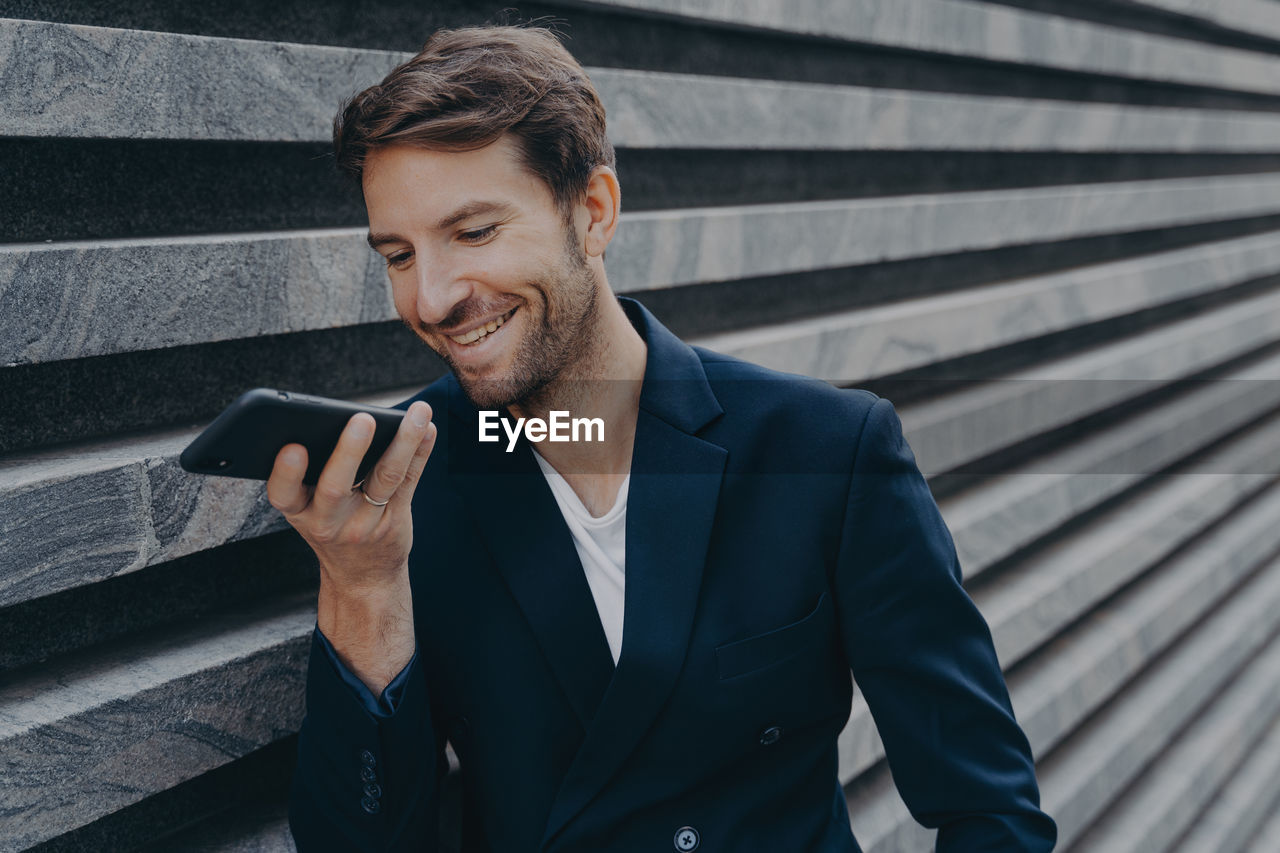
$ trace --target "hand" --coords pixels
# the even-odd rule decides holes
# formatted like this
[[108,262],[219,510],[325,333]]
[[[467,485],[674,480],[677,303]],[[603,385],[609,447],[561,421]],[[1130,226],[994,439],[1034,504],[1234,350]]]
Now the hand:
[[[277,455],[267,486],[268,500],[305,539],[318,557],[321,575],[317,623],[347,666],[377,695],[412,656],[414,637],[407,559],[412,545],[411,501],[437,437],[429,405],[418,400],[410,406],[392,442],[363,482],[364,495],[354,486],[355,475],[373,437],[376,422],[367,412],[352,415],[314,487],[302,483],[308,464],[306,448],[298,444],[286,445]],[[364,498],[366,493],[372,501],[388,501],[385,506],[375,506]]]
[[[419,400],[410,406],[392,442],[363,482],[364,495],[355,487],[355,474],[374,436],[375,420],[365,412],[352,415],[314,487],[301,483],[308,465],[307,449],[299,444],[286,445],[278,454],[267,486],[268,500],[309,543],[319,559],[321,571],[344,591],[354,593],[373,588],[393,578],[407,559],[412,543],[411,500],[434,445],[436,430],[429,405]],[[380,508],[365,500],[364,493],[373,501],[390,500]]]

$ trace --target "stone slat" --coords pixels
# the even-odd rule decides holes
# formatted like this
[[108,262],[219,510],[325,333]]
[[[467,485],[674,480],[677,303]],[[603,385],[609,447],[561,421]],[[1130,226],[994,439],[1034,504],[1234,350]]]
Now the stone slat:
[[1177,731],[1195,717],[1197,709],[1215,699],[1229,683],[1235,669],[1256,656],[1267,646],[1280,624],[1280,572],[1273,562],[1256,582],[1243,585],[1229,606],[1206,623],[1217,630],[1214,636],[1195,630],[1194,642],[1184,643],[1131,685],[1115,702],[1102,710],[1044,762],[1041,788],[1044,805],[1059,823],[1059,845],[1068,850],[1099,814],[1165,750]]
[[[1271,813],[1280,816],[1280,810],[1272,807],[1280,801],[1280,719],[1276,719],[1236,772],[1223,782],[1213,801],[1205,811],[1196,818],[1195,824],[1184,838],[1172,848],[1177,853],[1200,853],[1211,850],[1217,853],[1238,853]],[[1272,844],[1277,836],[1273,835],[1269,838]]]
[[[1000,660],[1007,669],[1144,572],[1154,570],[1211,525],[1230,512],[1241,511],[1240,503],[1256,493],[1263,477],[1246,472],[1234,474],[1180,476],[1152,491],[1144,491],[1075,531],[1070,538],[1017,563],[1017,567],[973,595],[990,626]],[[1280,548],[1280,531],[1275,523],[1280,513],[1274,513],[1255,528],[1245,550],[1256,560]]]
[[71,25],[51,22],[0,19],[0,97],[0,135],[6,136],[279,141],[315,141],[329,138],[334,110],[342,98],[378,81],[404,57],[400,53]]
[[[1147,332],[999,376],[976,387],[964,388],[912,406],[902,417],[921,471],[929,477],[950,471],[1031,437],[1065,426],[1128,400],[1188,378],[1272,343],[1280,332],[1280,293],[1269,292]],[[1268,365],[1248,374],[1250,380],[1275,381],[1274,369]]]
[[[591,68],[589,72],[609,112],[611,140],[619,147],[875,150],[902,150],[1272,152],[1280,148],[1280,119],[1267,113],[1112,105],[723,78],[663,72]],[[317,142],[329,140],[333,110],[341,98],[377,81],[408,53],[149,32],[0,18],[0,77],[19,82],[0,91],[0,136],[12,136]]]
[[[1280,357],[1272,357],[1254,366],[1229,373],[1186,394],[1143,411],[1109,427],[1080,436],[1061,449],[1049,451],[1003,474],[985,477],[959,494],[942,498],[939,505],[953,537],[967,583],[979,577],[999,561],[1185,457],[1247,425],[1248,442],[1234,436],[1227,447],[1209,453],[1195,463],[1196,472],[1267,477],[1280,473],[1274,460],[1280,457],[1280,419],[1268,414],[1280,406],[1280,389],[1275,382],[1257,377],[1280,375]],[[1261,425],[1248,425],[1262,415],[1268,415]],[[910,406],[900,412],[910,421]]]
[[1229,598],[1259,565],[1257,547],[1249,539],[1251,532],[1276,520],[1277,505],[1274,487],[1257,499],[1268,506],[1262,513],[1239,512],[1247,516],[1239,525],[1229,515],[1200,542],[1143,577],[1091,613],[1089,619],[1066,630],[1049,645],[1033,654],[1009,679],[1017,715],[1037,755],[1044,756],[1065,739],[1100,706],[1122,692],[1125,686],[1224,598]]
[[1275,151],[1280,144],[1277,117],[1265,112],[1079,103],[1057,100],[924,92],[851,86],[744,80],[670,73],[592,68],[590,74],[607,108],[611,140],[621,148],[768,149],[998,151],[1237,153]]
[[1247,847],[1247,853],[1274,853],[1275,839],[1280,837],[1280,802],[1277,802],[1268,820],[1257,832]]
[[1272,94],[1280,90],[1280,65],[1272,57],[1250,51],[1219,47],[971,0],[845,0],[835,3],[824,0],[797,0],[785,3],[767,0],[726,3],[721,0],[579,0],[598,7],[631,10],[736,27],[747,27],[948,56],[1043,67],[1056,70]]
[[[73,243],[0,245],[0,365],[28,364],[395,319],[382,259],[367,248],[363,228]],[[625,215],[607,259],[611,284],[622,293],[998,248],[1280,212],[1280,175],[1203,178],[818,202],[658,211]],[[935,344],[904,344],[867,325],[879,321],[897,337],[905,333],[893,321],[929,326],[927,338],[945,336],[952,351],[972,351],[988,335],[1016,339],[1016,329],[1049,330],[1146,306],[1276,270],[1277,236],[1272,233],[1090,267],[993,289],[885,307],[864,322],[862,312],[708,337],[705,345],[754,360],[802,364],[796,370],[824,377],[845,364],[908,365],[928,355]],[[956,309],[966,310],[975,328],[945,320]],[[985,304],[1000,312],[998,323],[982,316]]]
[[1275,38],[1280,38],[1280,6],[1273,0],[1134,0],[1134,4],[1187,16],[1250,34]]
[[314,596],[309,593],[254,612],[230,615],[157,641],[154,637],[92,651],[72,659],[50,663],[0,688],[0,750],[5,771],[0,776],[0,811],[5,817],[5,843],[22,850],[186,781],[297,730],[302,718],[305,663],[315,616]]
[[1150,853],[1164,853],[1189,828],[1217,790],[1236,774],[1241,763],[1274,724],[1280,721],[1280,642],[1273,642],[1269,648],[1246,666],[1236,679],[1190,727],[1179,735],[1177,739],[1075,844],[1079,849],[1101,853],[1124,853],[1139,848]]
[[827,377],[858,377],[858,381],[892,374],[1146,309],[1280,272],[1280,234],[1272,233],[1020,279],[1003,284],[897,302],[876,308],[833,313],[813,319],[715,335],[705,341],[708,348],[762,364],[803,364],[816,375]]

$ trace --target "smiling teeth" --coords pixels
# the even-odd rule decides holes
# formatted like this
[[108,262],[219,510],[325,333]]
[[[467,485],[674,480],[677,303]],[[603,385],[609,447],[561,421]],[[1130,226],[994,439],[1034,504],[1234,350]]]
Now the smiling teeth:
[[452,340],[460,344],[469,344],[482,339],[502,325],[511,314],[511,312],[490,322],[485,325],[477,328],[464,335],[456,336],[450,336]]

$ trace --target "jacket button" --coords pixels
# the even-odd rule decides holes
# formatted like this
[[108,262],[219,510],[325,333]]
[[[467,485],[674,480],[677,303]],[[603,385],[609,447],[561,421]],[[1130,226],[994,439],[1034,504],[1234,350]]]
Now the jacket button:
[[371,797],[366,796],[361,801],[361,806],[364,811],[370,815],[377,814],[380,810],[380,801]]
[[382,791],[379,785],[375,783],[365,784],[363,791],[366,797],[374,799],[378,799],[382,796]]
[[775,726],[771,726],[762,732],[760,736],[760,744],[767,746],[772,745],[776,743],[781,739],[783,732],[782,728]]
[[376,759],[373,753],[370,750],[366,749],[360,753],[360,757],[363,764],[369,767],[373,767],[376,766]]
[[377,775],[374,768],[366,765],[361,768],[360,779],[366,783],[371,783],[377,781]]
[[700,841],[700,837],[698,831],[694,828],[690,826],[684,826],[677,830],[674,839],[674,848],[681,853],[690,853],[698,848]]

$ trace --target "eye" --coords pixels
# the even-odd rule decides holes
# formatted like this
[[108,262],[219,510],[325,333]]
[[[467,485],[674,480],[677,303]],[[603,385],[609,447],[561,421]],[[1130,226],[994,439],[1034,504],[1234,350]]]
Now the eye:
[[403,269],[414,254],[410,251],[404,251],[395,253],[386,257],[386,263],[389,268]]
[[484,242],[496,233],[497,225],[489,225],[482,228],[458,233],[459,238],[465,242],[476,244]]

